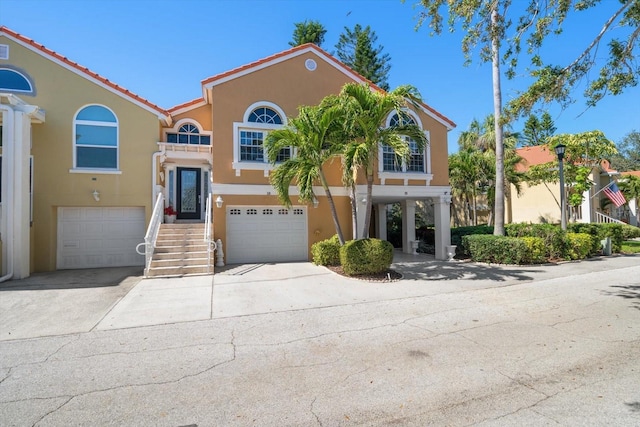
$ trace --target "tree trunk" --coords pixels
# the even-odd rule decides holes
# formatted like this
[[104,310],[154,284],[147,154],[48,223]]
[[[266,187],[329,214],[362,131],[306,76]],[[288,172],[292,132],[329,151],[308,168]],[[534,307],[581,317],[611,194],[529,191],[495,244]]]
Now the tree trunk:
[[350,187],[350,197],[352,216],[352,239],[357,239],[357,202],[356,193],[355,180]]
[[493,33],[492,38],[492,66],[494,105],[494,121],[496,141],[496,166],[494,212],[494,235],[504,235],[504,148],[503,127],[501,121],[502,100],[501,95],[500,70],[500,64],[499,49],[500,45],[499,34],[495,29],[499,25],[498,20],[497,2],[495,2],[491,13],[492,29]]
[[323,172],[322,173],[322,169],[319,174],[320,174],[321,183],[327,197],[334,224],[339,241],[341,245],[344,245],[345,241],[338,218],[337,213],[333,199],[327,182]]
[[367,170],[367,193],[366,197],[364,222],[363,229],[362,238],[365,239],[369,237],[369,230],[371,217],[372,197],[373,175],[372,170],[371,173]]

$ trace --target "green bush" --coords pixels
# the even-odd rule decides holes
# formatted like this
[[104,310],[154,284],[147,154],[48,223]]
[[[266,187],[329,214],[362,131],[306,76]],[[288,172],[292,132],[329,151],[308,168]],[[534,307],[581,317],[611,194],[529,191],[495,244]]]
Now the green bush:
[[567,244],[564,231],[556,225],[550,224],[538,224],[514,223],[505,225],[505,232],[508,237],[538,237],[543,239],[544,243],[546,258],[563,258],[566,256]]
[[568,243],[568,259],[575,260],[584,259],[591,254],[593,246],[593,242],[594,238],[590,234],[582,233],[567,233],[566,235]]
[[494,230],[493,226],[482,225],[477,226],[473,226],[451,228],[451,244],[457,246],[456,253],[459,254],[470,255],[466,248],[463,241],[463,237],[467,235],[489,235],[493,234]]
[[523,237],[519,238],[524,242],[527,247],[527,258],[525,261],[528,263],[542,263],[547,261],[545,244],[543,239],[538,237]]
[[340,265],[340,243],[337,234],[330,238],[314,243],[311,248],[313,264],[327,266],[335,266]]
[[381,272],[389,269],[393,259],[393,246],[390,242],[377,239],[361,239],[346,242],[340,249],[340,262],[345,273],[349,275],[368,274]]
[[606,223],[604,224],[598,224],[601,228],[602,232],[601,233],[600,238],[603,239],[608,236],[612,238],[612,253],[620,253],[621,251],[623,239],[623,227],[621,224],[613,223]]
[[640,238],[640,227],[638,227],[630,225],[622,225],[623,240],[630,240],[636,238]]
[[530,262],[531,255],[529,249],[525,240],[513,237],[486,235],[467,235],[462,238],[463,244],[468,250],[472,260],[478,262],[482,262],[506,264],[521,264]]
[[591,237],[591,247],[589,253],[592,256],[600,253],[602,249],[601,241],[604,237],[602,236],[603,230],[600,226],[600,224],[592,223],[572,223],[567,226],[567,230],[572,233],[580,233],[589,234]]

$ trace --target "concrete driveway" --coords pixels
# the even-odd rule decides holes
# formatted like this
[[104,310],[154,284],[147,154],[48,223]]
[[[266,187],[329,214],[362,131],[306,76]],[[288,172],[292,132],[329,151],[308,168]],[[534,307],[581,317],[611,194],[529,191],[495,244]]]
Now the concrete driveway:
[[27,279],[0,283],[0,341],[102,330],[120,329],[231,317],[338,306],[452,293],[468,290],[493,288],[602,270],[614,265],[632,265],[638,262],[638,257],[623,257],[596,258],[582,262],[534,266],[496,266],[464,262],[436,261],[432,256],[395,253],[392,268],[405,276],[400,281],[376,283],[347,278],[310,263],[249,264],[219,267],[214,275],[177,278],[142,279],[142,270],[136,267],[62,271],[36,274]]
[[[22,306],[7,304],[9,311],[24,309],[37,319],[21,318],[32,327],[6,329],[4,316],[1,320],[2,335],[37,334],[36,325],[59,322],[58,329],[45,329],[51,336],[28,339],[4,339],[0,344],[0,426],[136,425],[143,426],[387,426],[640,425],[640,256],[618,256],[552,266],[524,267],[496,267],[466,263],[443,264],[423,258],[397,259],[394,265],[407,279],[380,285],[343,278],[307,263],[229,267],[199,286],[190,280],[141,281],[119,300],[115,288],[129,288],[140,276],[115,275],[118,286],[100,286],[90,272],[66,272],[68,285],[36,291],[22,283],[0,293],[3,304],[20,296]],[[63,333],[75,309],[94,317],[84,324],[85,333]],[[87,288],[97,294],[109,288],[111,305],[82,306]],[[51,292],[48,316],[37,316],[39,305],[48,303],[39,293]],[[151,300],[158,302],[157,317],[150,321]],[[80,274],[87,274],[85,284],[76,281]],[[136,323],[157,323],[153,326],[133,327]],[[25,291],[34,307],[25,305]],[[206,319],[186,322],[188,316]]]

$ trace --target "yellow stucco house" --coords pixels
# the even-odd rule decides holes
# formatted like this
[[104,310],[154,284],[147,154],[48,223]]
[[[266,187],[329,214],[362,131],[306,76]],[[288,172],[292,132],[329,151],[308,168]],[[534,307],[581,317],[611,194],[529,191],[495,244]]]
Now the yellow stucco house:
[[[0,27],[0,107],[2,131],[1,219],[2,275],[22,279],[34,271],[133,265],[144,265],[145,257],[136,253],[136,245],[143,241],[159,195],[177,211],[178,222],[204,222],[209,213],[212,219],[213,238],[224,243],[224,263],[295,261],[309,260],[311,244],[335,234],[326,198],[319,186],[317,204],[299,204],[292,188],[293,209],[282,208],[268,178],[273,166],[266,162],[262,152],[262,141],[268,131],[284,126],[301,105],[316,105],[325,95],[338,93],[346,82],[368,83],[364,78],[315,45],[302,45],[202,81],[202,97],[165,110],[57,53],[5,27]],[[431,142],[424,152],[414,152],[409,164],[396,165],[381,146],[372,199],[375,222],[373,236],[386,238],[386,205],[401,201],[403,209],[403,251],[412,252],[411,242],[415,240],[415,204],[419,199],[433,204],[436,232],[436,258],[446,259],[445,247],[450,239],[449,219],[450,191],[448,176],[447,134],[456,124],[426,104],[409,112],[416,124],[423,128]],[[329,182],[346,236],[352,234],[349,197],[340,180],[340,161],[330,165]],[[365,184],[358,186],[358,200],[366,196]],[[217,201],[207,213],[206,199]],[[395,119],[392,113],[385,124],[390,127]],[[364,217],[364,208],[359,206],[358,217]],[[295,152],[283,152],[283,156],[295,156]]]

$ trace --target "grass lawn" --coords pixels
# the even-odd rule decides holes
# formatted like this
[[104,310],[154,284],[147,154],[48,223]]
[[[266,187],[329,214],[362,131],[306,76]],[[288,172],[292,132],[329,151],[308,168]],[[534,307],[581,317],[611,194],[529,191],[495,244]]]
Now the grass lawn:
[[627,241],[622,242],[622,252],[625,253],[640,253],[640,241],[636,240],[631,241],[631,240]]

